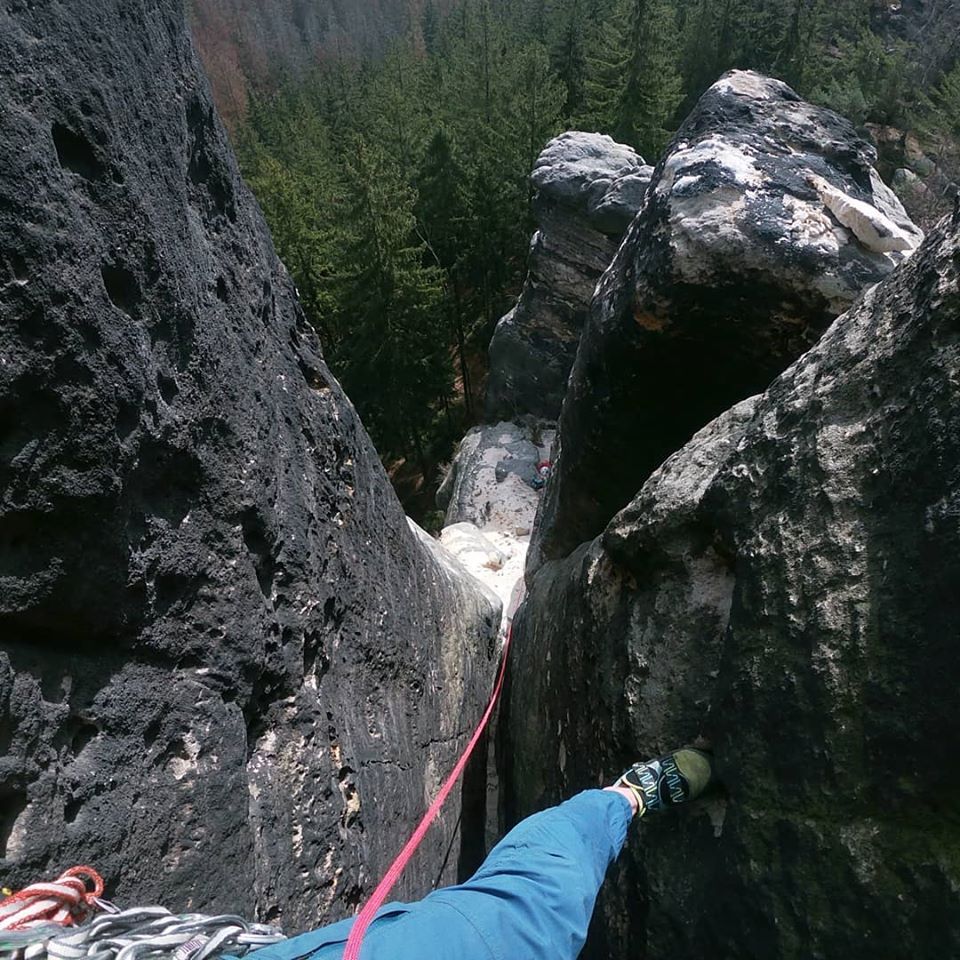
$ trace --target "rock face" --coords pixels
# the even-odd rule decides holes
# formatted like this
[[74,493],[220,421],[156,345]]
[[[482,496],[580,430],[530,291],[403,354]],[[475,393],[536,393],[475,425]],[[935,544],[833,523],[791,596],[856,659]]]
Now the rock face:
[[960,874],[960,731],[955,718],[960,660],[960,210],[896,273],[871,291],[762,395],[729,409],[662,465],[598,538],[528,577],[529,596],[517,622],[502,785],[512,819],[617,773],[630,761],[701,737],[713,744],[722,787],[709,802],[641,823],[609,881],[587,957],[691,960],[703,957],[837,960],[850,957],[917,957],[960,956],[960,916],[955,907]]
[[[437,495],[438,506],[445,510],[445,526],[469,521],[479,527],[494,526],[500,529],[512,529],[522,522],[529,522],[536,508],[537,496],[530,483],[536,476],[538,464],[547,458],[556,433],[550,425],[529,420],[520,423],[502,422],[472,428],[461,442],[456,455]],[[510,512],[514,502],[520,512]],[[510,496],[504,496],[503,491],[508,489]]]
[[[491,684],[499,610],[459,569],[425,549],[409,527],[355,411],[327,370],[257,208],[241,181],[190,45],[181,0],[79,0],[67,5],[12,3],[0,13],[0,551],[0,873],[10,887],[24,884],[80,861],[103,871],[111,900],[270,917],[291,931],[348,913],[382,872],[472,729]],[[459,812],[454,802],[398,895],[420,895],[437,879]]]
[[462,441],[438,495],[438,505],[446,511],[442,541],[474,575],[497,593],[506,614],[522,576],[533,523],[541,495],[531,483],[538,474],[538,465],[548,458],[556,434],[550,425],[527,419],[520,423],[503,422],[472,428]]
[[490,370],[486,398],[486,420],[510,420],[523,414],[557,420],[568,378],[596,282],[612,260],[620,240],[641,206],[652,171],[631,148],[595,133],[567,132],[548,143],[535,166],[531,180],[536,191],[533,206],[538,228],[532,239],[529,272],[516,307],[499,322],[490,347]]
[[560,451],[555,480],[549,485],[529,561],[532,570],[544,558],[560,558],[599,533],[614,514],[633,498],[645,478],[700,427],[732,404],[766,387],[774,376],[813,343],[831,321],[865,289],[891,272],[922,236],[872,168],[875,152],[839,115],[803,102],[785,83],[736,70],[709,88],[680,130],[655,172],[645,205],[597,288],[572,374],[560,423]]

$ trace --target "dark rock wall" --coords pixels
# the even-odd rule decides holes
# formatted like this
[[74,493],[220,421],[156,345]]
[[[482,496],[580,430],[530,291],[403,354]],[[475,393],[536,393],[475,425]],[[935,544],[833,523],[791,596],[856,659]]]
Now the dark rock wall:
[[[379,877],[475,723],[490,684],[498,613],[487,598],[432,556],[412,534],[356,413],[327,370],[255,203],[243,185],[190,44],[180,0],[78,0],[69,4],[12,2],[0,11],[0,873],[8,886],[24,884],[79,861],[102,870],[113,899],[266,916],[292,930],[346,913]],[[453,801],[397,895],[422,894],[440,874],[459,813]]]
[[517,621],[501,784],[509,820],[615,775],[632,761],[702,737],[714,746],[721,787],[709,801],[640,823],[609,880],[585,957],[666,959],[937,958],[960,955],[960,806],[960,728],[956,721],[960,652],[960,212],[933,232],[919,252],[833,324],[823,338],[758,397],[730,409],[663,464],[599,537],[528,578],[529,595]]
[[567,383],[597,281],[611,261],[624,234],[643,203],[652,170],[633,149],[601,134],[569,131],[551,140],[538,157],[530,181],[535,192],[531,206],[538,227],[531,241],[529,270],[516,306],[499,321],[490,345],[490,368],[485,397],[485,417],[489,424],[530,415],[554,421],[559,417]]
[[[733,71],[711,87],[683,124],[654,173],[645,204],[597,287],[565,396],[559,435],[560,454],[554,479],[548,487],[529,561],[531,570],[544,558],[560,558],[599,533],[613,515],[632,499],[645,478],[701,426],[734,403],[765,388],[784,367],[815,342],[826,326],[871,284],[886,276],[922,236],[872,168],[876,153],[839,115],[804,102],[786,84],[746,71]],[[835,191],[869,212],[888,237],[869,246],[828,207],[824,191]]]

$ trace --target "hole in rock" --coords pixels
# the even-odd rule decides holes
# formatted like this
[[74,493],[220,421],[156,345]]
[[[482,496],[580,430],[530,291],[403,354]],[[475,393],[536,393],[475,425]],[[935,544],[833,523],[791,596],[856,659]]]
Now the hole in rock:
[[77,720],[77,728],[71,739],[70,745],[72,753],[75,757],[80,755],[85,747],[96,738],[99,733],[99,727],[95,724],[91,722],[82,720]]
[[216,283],[216,294],[219,300],[223,302],[228,302],[229,296],[228,288],[224,277],[219,277]]
[[69,682],[63,673],[51,664],[39,673],[41,693],[42,698],[46,703],[53,704],[63,703],[67,697],[69,689]]
[[7,858],[9,851],[9,842],[17,820],[26,808],[28,800],[25,791],[13,789],[8,787],[0,787],[0,859]]
[[66,802],[64,809],[64,824],[69,825],[75,822],[81,811],[84,803],[80,797],[75,796]]
[[89,180],[95,180],[104,176],[105,168],[98,158],[94,149],[87,139],[60,123],[53,123],[52,134],[60,166]]
[[115,430],[118,438],[122,441],[128,438],[139,425],[139,409],[135,404],[125,401],[119,401]]
[[133,318],[141,301],[142,296],[139,284],[133,273],[123,267],[107,264],[103,264],[101,268],[102,277],[105,289],[112,303],[124,313]]
[[54,347],[58,345],[57,331],[55,325],[49,321],[42,307],[38,307],[24,311],[19,318],[18,327],[22,338],[31,344],[41,345],[46,350],[52,353]]
[[206,578],[199,576],[195,577],[183,571],[167,571],[157,575],[154,580],[154,606],[159,615],[165,615],[176,609],[187,612],[195,602],[201,585],[206,582]]
[[88,324],[77,325],[85,348],[91,352],[98,349],[102,343],[100,335],[96,328]]
[[172,363],[178,372],[186,371],[192,355],[194,334],[196,325],[194,317],[185,310],[175,310],[164,315],[156,322],[151,325],[149,331],[152,344],[159,354],[162,350],[161,366]]
[[11,266],[15,279],[22,282],[27,280],[29,275],[26,262],[22,255],[14,253],[11,258]]
[[244,542],[251,557],[262,594],[268,598],[272,595],[272,590],[276,568],[273,556],[273,550],[267,538],[267,531],[262,519],[255,513],[249,512],[243,517],[242,526]]
[[153,718],[144,730],[143,734],[144,746],[148,749],[153,745],[162,730],[163,724],[163,718],[160,716]]
[[158,377],[158,387],[165,404],[170,405],[179,393],[179,389],[176,383],[173,379],[160,374]]
[[138,452],[138,464],[128,483],[131,510],[146,517],[163,519],[171,528],[178,528],[188,512],[197,503],[198,493],[204,482],[204,472],[196,456],[192,451],[172,447],[159,440],[148,439],[141,442]]
[[199,186],[205,184],[209,178],[211,171],[209,159],[202,148],[195,148],[191,155],[188,171],[189,178],[194,184]]

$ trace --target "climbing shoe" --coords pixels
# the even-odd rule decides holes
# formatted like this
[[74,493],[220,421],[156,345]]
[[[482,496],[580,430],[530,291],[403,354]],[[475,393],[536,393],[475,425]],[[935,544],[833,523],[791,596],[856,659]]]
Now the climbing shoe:
[[628,787],[635,795],[640,803],[639,816],[649,812],[658,812],[668,807],[695,799],[707,788],[712,778],[712,761],[709,754],[698,749],[686,747],[660,758],[635,764],[616,781],[615,786]]

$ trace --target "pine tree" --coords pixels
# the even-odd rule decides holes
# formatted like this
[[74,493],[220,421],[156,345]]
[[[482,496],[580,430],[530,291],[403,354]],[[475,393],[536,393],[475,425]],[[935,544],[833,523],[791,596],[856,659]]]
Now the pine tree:
[[528,39],[541,40],[546,36],[549,18],[553,11],[548,9],[547,0],[526,0],[526,9],[521,31],[521,37]]
[[680,59],[682,73],[685,79],[686,107],[691,108],[696,100],[720,76],[719,53],[717,42],[717,23],[718,5],[717,0],[696,0],[695,4],[682,7],[684,14]]
[[788,9],[784,0],[748,0],[740,6],[740,15],[743,19],[739,32],[738,48],[734,58],[737,65],[775,76],[782,76],[785,36],[789,27]]
[[676,66],[678,51],[675,10],[669,0],[633,0],[630,27],[630,52],[625,79],[618,105],[618,122],[615,132],[617,138],[634,146],[642,153],[655,158],[668,140],[671,122],[682,97],[682,81]]
[[591,39],[588,59],[587,108],[588,123],[635,147],[651,158],[659,153],[668,138],[672,119],[682,99],[682,81],[677,67],[679,48],[676,25],[676,12],[670,0],[619,0],[609,17],[599,25]]
[[782,65],[782,77],[789,83],[798,88],[805,86],[815,52],[814,44],[822,14],[823,0],[791,0],[790,12],[786,28],[784,32],[779,60]]
[[932,98],[932,114],[935,126],[960,142],[960,60],[957,65],[947,74],[943,78]]
[[[565,94],[564,87],[552,69],[547,49],[539,42],[530,42],[520,49],[510,63],[512,97],[508,107],[508,141],[516,151],[515,168],[526,186],[536,160],[548,140],[560,132],[560,118]],[[525,188],[520,199],[522,206],[519,226],[525,238],[529,231],[525,213],[530,191]]]
[[586,103],[586,81],[587,65],[585,39],[586,24],[583,11],[582,0],[570,0],[565,10],[561,11],[561,26],[552,50],[552,63],[558,78],[563,85],[565,93],[562,108],[562,117],[566,126],[583,113]]
[[440,15],[434,0],[426,0],[421,19],[421,29],[425,50],[429,56],[438,53],[440,33]]
[[583,113],[577,124],[585,129],[610,132],[618,125],[618,108],[629,56],[628,36],[629,24],[629,7],[626,0],[619,0],[606,17],[596,20],[587,35],[586,46],[585,104]]
[[461,234],[461,224],[465,218],[461,189],[464,175],[455,158],[451,142],[446,130],[442,128],[435,133],[428,146],[416,178],[417,196],[416,213],[421,235],[426,245],[427,259],[441,269],[445,278],[445,313],[449,328],[454,332],[467,417],[473,417],[473,392],[467,354],[468,336],[465,305],[467,296],[461,265],[464,244]]
[[340,337],[333,280],[339,240],[337,221],[341,199],[341,181],[329,131],[303,90],[286,90],[267,100],[254,100],[246,126],[237,135],[238,152],[247,182],[254,191],[268,221],[277,250],[293,278],[307,314],[327,349],[335,349]]
[[383,455],[414,450],[425,474],[429,469],[424,442],[434,418],[433,406],[449,394],[452,376],[443,332],[442,287],[438,269],[424,266],[424,244],[416,237],[414,213],[415,195],[384,154],[357,137],[347,168],[350,228],[346,238],[340,281],[345,334],[336,361],[337,370]]
[[366,80],[360,104],[356,107],[351,126],[352,130],[360,133],[370,142],[377,142],[402,170],[412,172],[419,161],[424,142],[427,138],[427,117],[423,105],[429,89],[426,63],[416,53],[411,40],[401,40],[393,45],[375,72]]
[[[478,332],[483,345],[509,300],[506,294],[509,281],[520,273],[527,244],[524,232],[529,172],[529,135],[518,110],[518,86],[525,82],[523,63],[531,62],[486,0],[463,6],[450,38],[449,49],[443,60],[438,98],[444,109],[444,124],[451,137],[462,173],[460,193],[463,216],[460,226],[461,251],[457,268],[465,293],[466,326],[471,336]],[[540,110],[539,95],[528,104],[528,109]],[[545,83],[548,72],[539,74]]]

